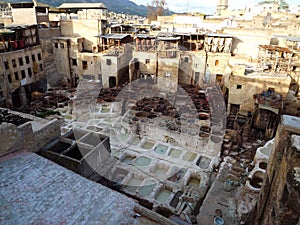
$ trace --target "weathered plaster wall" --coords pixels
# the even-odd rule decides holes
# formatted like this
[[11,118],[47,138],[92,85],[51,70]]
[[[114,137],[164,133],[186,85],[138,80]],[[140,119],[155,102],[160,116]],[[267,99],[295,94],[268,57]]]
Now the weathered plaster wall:
[[179,69],[179,58],[159,58],[158,61],[158,75],[157,73],[158,79],[157,84],[159,88],[161,88],[164,90],[168,90],[171,92],[176,92],[177,90],[178,83]]
[[93,46],[97,46],[97,40],[96,35],[101,34],[101,20],[61,20],[61,35],[63,36],[80,37],[84,37],[84,49],[88,51],[92,51],[93,50]]
[[[240,105],[240,111],[252,111],[255,102],[253,96],[254,94],[261,93],[268,90],[268,88],[274,88],[276,92],[280,94],[285,98],[288,92],[290,83],[292,78],[284,76],[276,77],[276,75],[272,76],[255,76],[253,75],[249,76],[243,75],[245,76],[230,75],[228,79],[225,82],[225,86],[229,89],[228,102],[230,108],[230,104],[235,104]],[[229,108],[227,112],[230,112]]]
[[[141,74],[145,73],[146,74],[155,74],[156,72],[157,54],[154,52],[149,52],[133,51],[133,58],[136,58],[139,62],[139,69]],[[146,62],[149,58],[149,62],[147,64]]]
[[13,24],[27,24],[31,25],[33,24],[37,24],[36,14],[35,12],[35,8],[13,8],[12,11],[13,20]]
[[300,154],[299,156],[300,146],[299,147],[300,139],[300,128],[299,126],[300,122],[299,118],[285,115],[282,118],[282,122],[278,128],[273,149],[267,169],[267,175],[265,176],[261,192],[257,209],[257,215],[255,224],[267,225],[271,224],[278,225],[295,225],[299,223],[300,210],[299,205],[300,199],[299,180]]

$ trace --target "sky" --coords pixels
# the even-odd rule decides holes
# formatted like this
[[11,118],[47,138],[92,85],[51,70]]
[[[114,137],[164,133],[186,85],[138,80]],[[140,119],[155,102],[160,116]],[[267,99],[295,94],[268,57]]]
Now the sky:
[[[217,0],[166,0],[167,6],[170,10],[177,12],[186,12],[188,7],[188,12],[196,12],[194,11],[205,13],[214,13],[217,4]],[[243,8],[247,5],[252,5],[257,3],[261,1],[262,0],[228,0],[229,4],[229,7],[234,8]],[[130,0],[132,1],[139,5],[145,5],[150,4],[152,0]],[[285,0],[289,5],[300,4],[300,0]]]

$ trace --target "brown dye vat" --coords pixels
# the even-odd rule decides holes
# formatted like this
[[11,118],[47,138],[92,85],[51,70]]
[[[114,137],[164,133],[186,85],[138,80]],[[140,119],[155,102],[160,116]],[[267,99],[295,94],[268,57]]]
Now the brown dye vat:
[[210,116],[208,113],[199,113],[198,116],[199,119],[202,120],[207,120],[211,117]]
[[152,119],[157,117],[157,115],[152,113],[153,114],[149,114],[147,118]]
[[211,135],[205,132],[200,132],[199,135],[199,137],[206,138],[207,138]]
[[250,185],[256,188],[261,188],[263,181],[262,176],[263,178],[263,173],[259,171],[257,172],[255,172],[252,179],[250,181]]
[[147,105],[148,106],[143,107],[142,111],[149,112],[151,112],[153,108],[152,107]]
[[260,162],[259,164],[259,168],[266,170],[264,169],[266,169],[268,164],[264,162]]
[[149,113],[144,111],[139,111],[141,112],[137,112],[136,115],[135,113],[136,117],[148,117],[149,115]]
[[200,131],[204,132],[209,133],[211,132],[211,128],[207,126],[201,126],[200,129]]

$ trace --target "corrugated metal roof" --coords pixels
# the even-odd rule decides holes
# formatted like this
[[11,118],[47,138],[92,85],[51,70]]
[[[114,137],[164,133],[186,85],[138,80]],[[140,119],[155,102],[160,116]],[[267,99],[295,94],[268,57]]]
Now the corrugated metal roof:
[[279,35],[275,35],[272,37],[277,38],[282,38],[287,40],[296,42],[300,42],[300,37],[298,36],[293,36]]
[[155,39],[156,37],[152,35],[144,34],[139,34],[135,36],[135,38],[146,39],[147,38],[151,39]]
[[158,40],[167,41],[176,41],[181,39],[181,37],[157,37]]
[[102,3],[64,3],[62,4],[58,7],[56,8],[65,9],[107,9],[107,7]]
[[259,45],[259,47],[267,50],[274,51],[285,52],[289,53],[293,53],[294,52],[290,49],[286,47],[283,47],[271,45]]
[[300,42],[300,37],[292,36],[288,36],[285,38],[289,41],[298,42]]
[[103,35],[99,35],[95,37],[98,37],[110,39],[114,39],[121,40],[129,36],[132,36],[129,34],[107,34]]

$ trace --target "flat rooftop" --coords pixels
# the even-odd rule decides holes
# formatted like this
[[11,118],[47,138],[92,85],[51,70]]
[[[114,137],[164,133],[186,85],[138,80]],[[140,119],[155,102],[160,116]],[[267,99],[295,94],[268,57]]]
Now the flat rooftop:
[[139,221],[133,218],[134,213],[133,208],[136,202],[128,197],[99,184],[91,181],[71,171],[33,153],[24,152],[14,155],[10,155],[0,158],[0,185],[1,189],[0,198],[0,224],[73,224],[77,223],[86,224],[140,224]]

